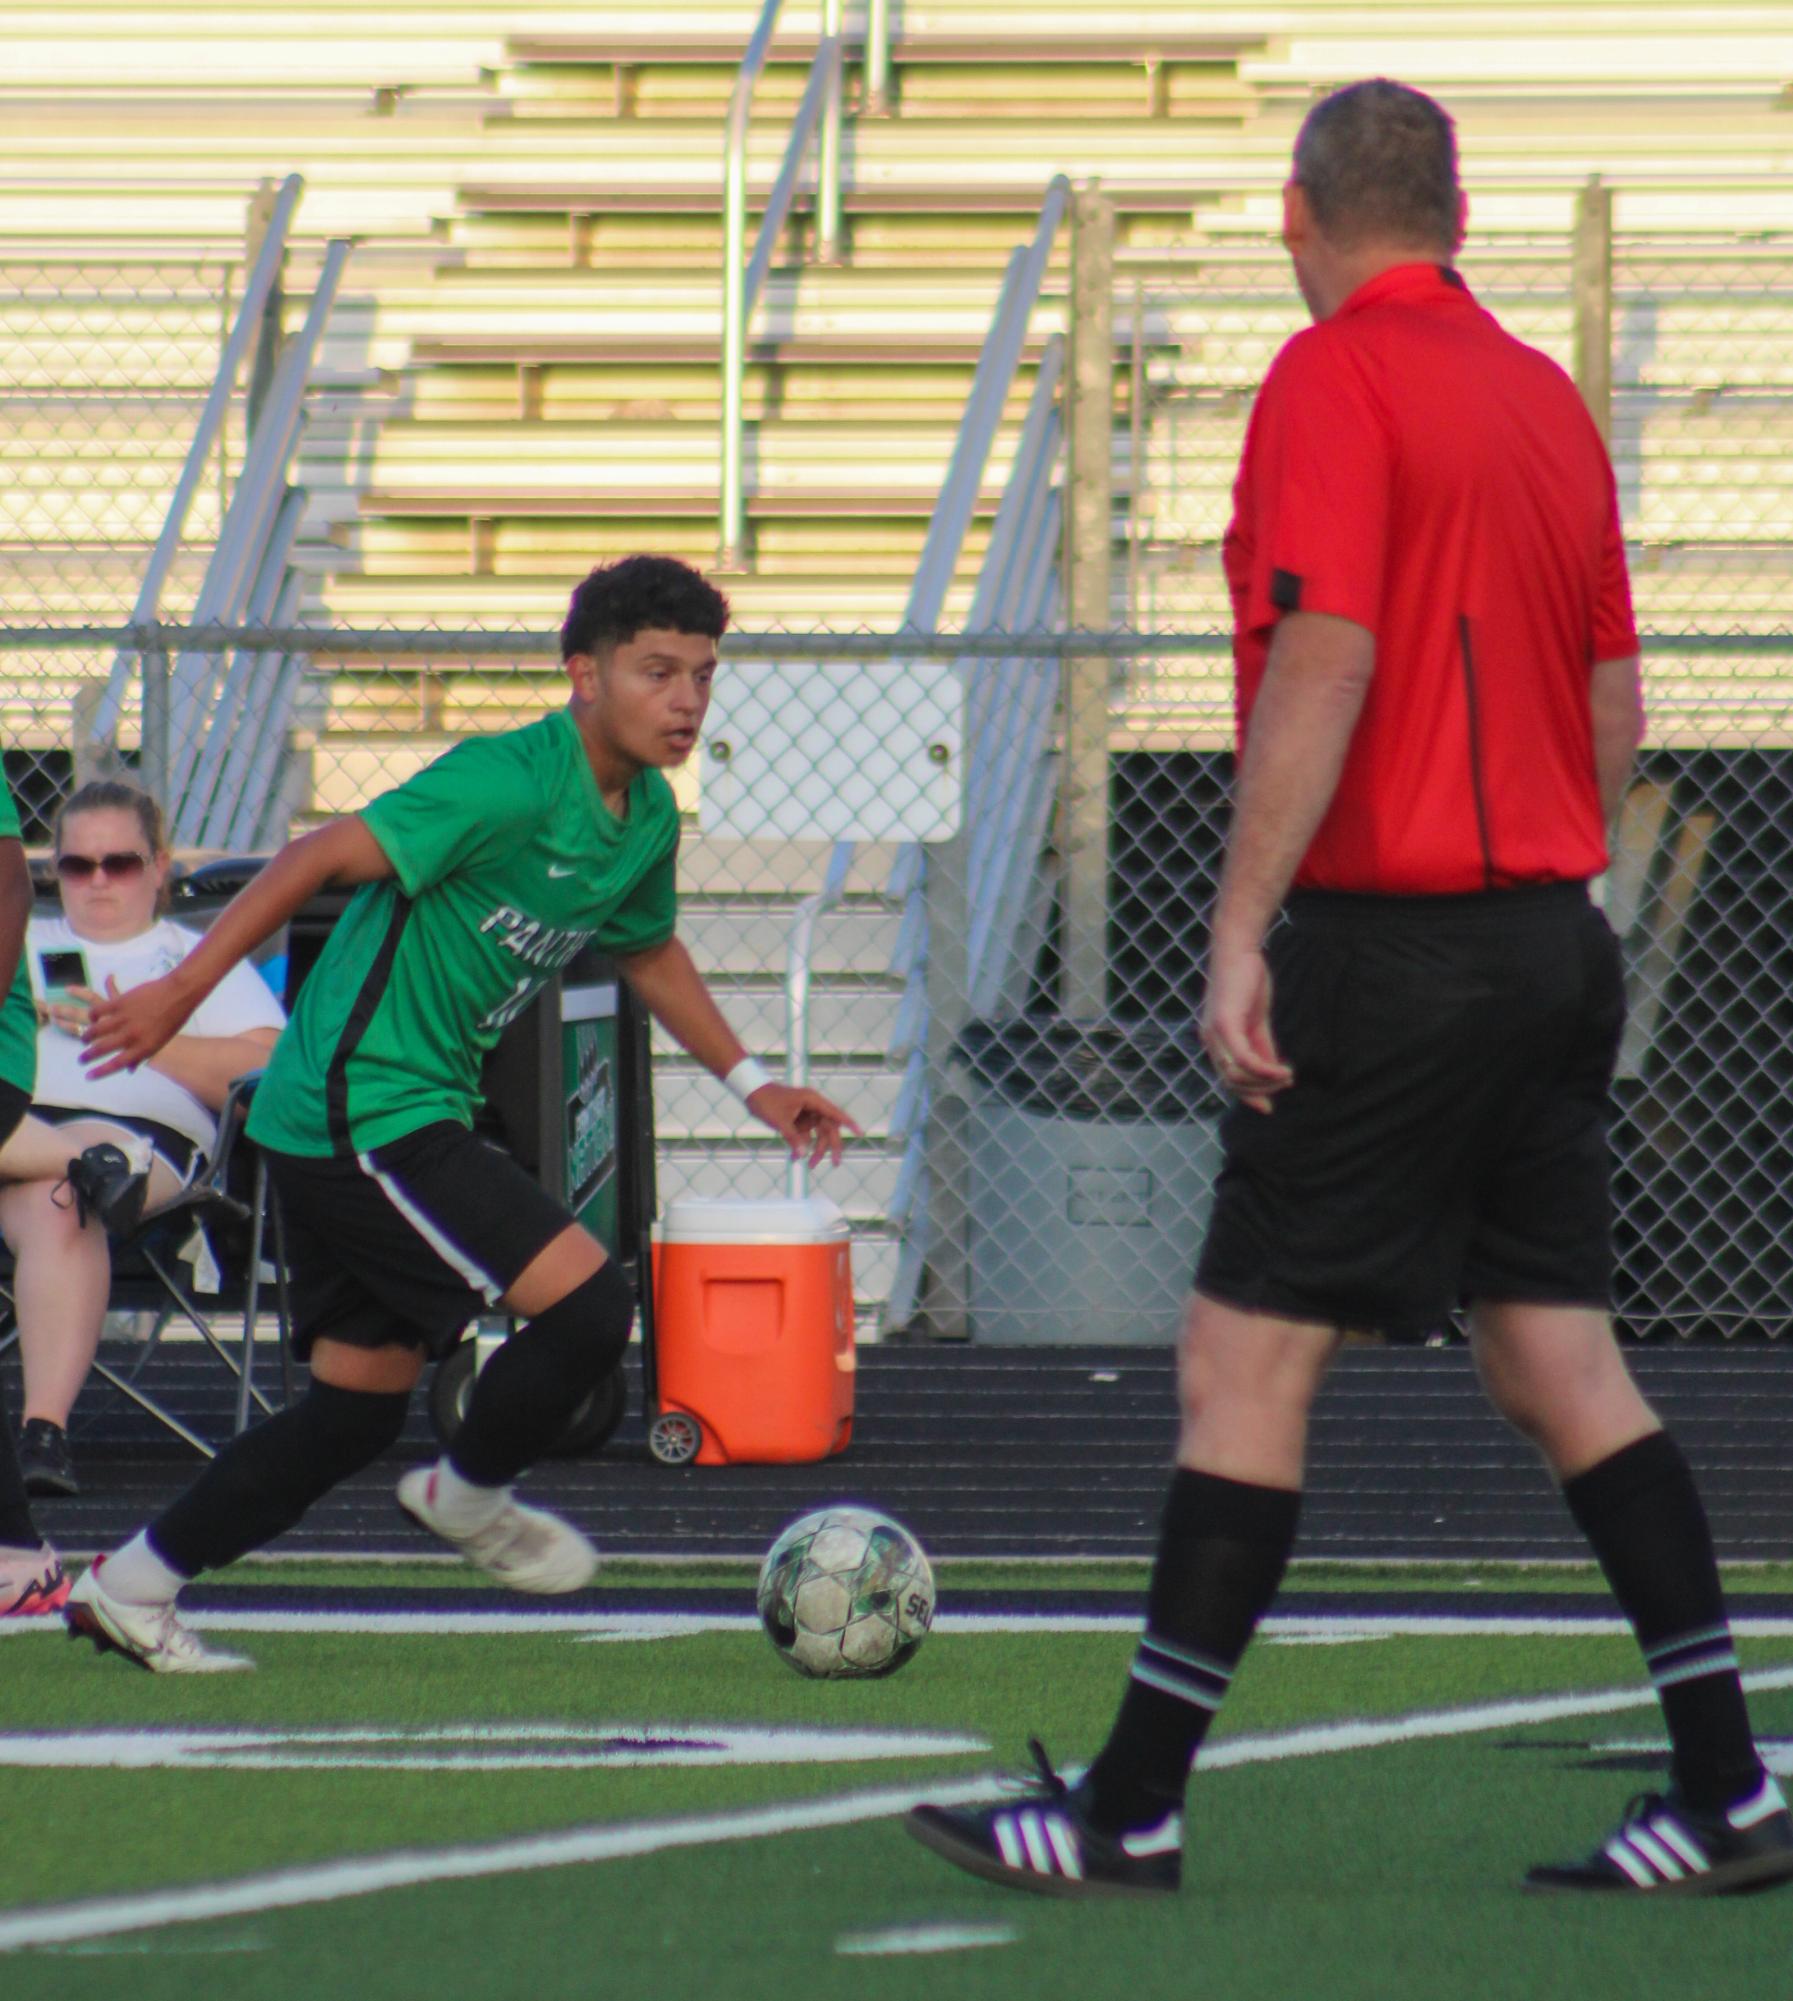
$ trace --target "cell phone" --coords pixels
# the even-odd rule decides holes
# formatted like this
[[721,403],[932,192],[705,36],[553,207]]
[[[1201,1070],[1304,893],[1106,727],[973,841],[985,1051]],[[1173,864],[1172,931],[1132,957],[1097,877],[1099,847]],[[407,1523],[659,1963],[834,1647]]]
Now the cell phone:
[[77,949],[39,952],[39,965],[46,1003],[55,1004],[70,1000],[72,988],[91,986],[84,953]]

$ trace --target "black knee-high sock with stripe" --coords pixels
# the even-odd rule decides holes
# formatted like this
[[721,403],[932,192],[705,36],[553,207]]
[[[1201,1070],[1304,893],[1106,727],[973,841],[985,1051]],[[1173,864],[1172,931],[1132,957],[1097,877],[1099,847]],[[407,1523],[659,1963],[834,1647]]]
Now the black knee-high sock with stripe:
[[1754,1746],[1707,1518],[1689,1468],[1677,1444],[1664,1433],[1656,1431],[1564,1483],[1563,1496],[1587,1538],[1622,1609],[1636,1633],[1660,1700],[1673,1747],[1675,1784],[1689,1805],[1703,1809],[1725,1807],[1742,1799],[1760,1785],[1763,1769]]
[[1089,1812],[1096,1826],[1109,1831],[1142,1826],[1181,1808],[1191,1764],[1258,1621],[1275,1596],[1294,1543],[1300,1510],[1300,1493],[1178,1469],[1168,1496],[1147,1607],[1146,1625],[1115,1726],[1089,1773]]

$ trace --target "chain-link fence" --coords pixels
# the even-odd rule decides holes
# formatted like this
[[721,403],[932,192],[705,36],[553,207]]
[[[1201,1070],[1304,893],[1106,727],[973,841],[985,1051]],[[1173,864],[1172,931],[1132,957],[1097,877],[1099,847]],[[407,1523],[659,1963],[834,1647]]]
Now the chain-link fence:
[[[93,262],[50,259],[0,264],[0,622],[13,627],[122,619],[128,615],[217,368],[234,307],[239,268],[230,260]],[[72,705],[89,684],[88,667],[62,652],[22,650],[8,654],[0,709],[8,775],[32,833],[68,781]],[[211,474],[196,495],[186,545],[162,598],[166,615],[178,618],[190,609],[241,450],[240,412],[221,435]]]
[[[1646,654],[1651,734],[1604,891],[1630,965],[1631,1024],[1618,1078],[1616,1136],[1621,1311],[1638,1331],[1780,1332],[1793,1317],[1793,852],[1793,504],[1793,240],[1627,240],[1611,246],[1611,438]],[[1218,551],[1250,398],[1278,345],[1306,321],[1279,252],[1189,248],[1123,273],[1118,315],[1131,348],[1125,606],[1143,630],[1224,631],[1228,610]],[[1166,1030],[1192,1014],[1230,786],[1228,661],[1221,649],[1201,661],[1146,655],[1126,667],[1117,698],[1110,949],[1112,1012]],[[1475,294],[1512,331],[1572,367],[1577,314],[1566,245],[1471,242],[1461,264]]]
[[[1006,1339],[1167,1339],[1194,1257],[1213,1172],[1215,1102],[1194,1044],[1204,932],[1231,792],[1231,706],[1219,545],[1249,401],[1277,345],[1303,321],[1281,256],[1266,245],[1125,263],[1118,277],[1116,620],[1148,638],[962,649],[968,704],[919,713],[956,649],[811,630],[729,641],[724,685],[779,687],[757,724],[730,695],[677,786],[689,819],[682,863],[686,937],[746,1041],[769,1061],[789,1059],[796,1020],[815,1082],[852,1107],[868,1137],[821,1183],[851,1215],[863,1323]],[[1605,896],[1631,963],[1633,1015],[1616,1103],[1622,1311],[1639,1332],[1780,1332],[1793,1282],[1793,565],[1780,434],[1793,408],[1793,245],[1631,244],[1615,254],[1613,436],[1646,645],[1654,722]],[[281,642],[301,663],[279,781],[298,818],[352,810],[463,735],[534,719],[563,691],[548,636],[474,630],[308,633]],[[11,777],[33,806],[70,782],[79,706],[113,664],[111,642],[50,644],[49,625],[117,616],[158,516],[149,505],[131,530],[98,528],[36,597],[10,599],[0,668]],[[1079,945],[1052,803],[1061,768],[1051,711],[1065,652],[1112,660],[1101,1006],[1068,1023],[1065,967]],[[668,1045],[657,1063],[662,1193],[773,1194],[787,1184],[782,1151],[698,1068]],[[1564,244],[1471,246],[1469,282],[1512,329],[1568,363],[1576,325]],[[8,461],[0,528],[14,549],[53,558],[82,481],[73,471],[41,515]],[[117,407],[66,429],[73,443],[129,423],[136,376],[126,361]],[[167,392],[203,393],[198,279],[189,315],[195,370]],[[192,408],[170,423],[169,486]],[[46,388],[41,426],[80,399]],[[802,905],[824,898],[804,960]],[[854,706],[869,691],[887,706],[882,722]]]

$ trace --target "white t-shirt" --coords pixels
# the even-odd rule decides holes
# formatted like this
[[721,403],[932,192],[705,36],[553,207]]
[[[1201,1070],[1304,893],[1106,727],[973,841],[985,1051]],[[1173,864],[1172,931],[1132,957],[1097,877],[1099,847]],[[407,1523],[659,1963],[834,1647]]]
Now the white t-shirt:
[[[149,1119],[180,1132],[208,1154],[216,1139],[216,1119],[211,1110],[181,1085],[148,1064],[95,1081],[82,1065],[80,1039],[46,1024],[39,1029],[35,1102]],[[26,952],[34,999],[45,998],[42,954],[79,951],[85,959],[90,987],[103,994],[111,977],[123,992],[166,974],[195,948],[203,935],[164,919],[136,937],[115,943],[78,937],[64,918],[31,918],[27,929]],[[256,1029],[284,1027],[284,1012],[267,984],[251,966],[238,963],[197,1008],[182,1032],[222,1038]]]

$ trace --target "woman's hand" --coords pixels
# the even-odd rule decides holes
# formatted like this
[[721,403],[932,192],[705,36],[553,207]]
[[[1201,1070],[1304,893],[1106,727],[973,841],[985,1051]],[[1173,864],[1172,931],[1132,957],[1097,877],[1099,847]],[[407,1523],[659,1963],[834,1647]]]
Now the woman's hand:
[[83,986],[75,986],[66,990],[65,998],[38,1004],[40,1022],[75,1038],[83,1036],[90,1020],[92,1007],[103,998],[98,992]]

